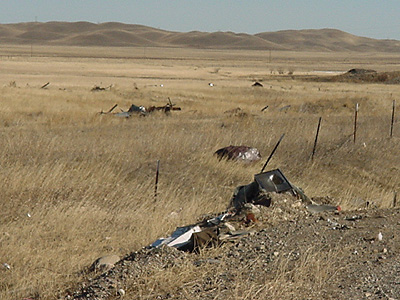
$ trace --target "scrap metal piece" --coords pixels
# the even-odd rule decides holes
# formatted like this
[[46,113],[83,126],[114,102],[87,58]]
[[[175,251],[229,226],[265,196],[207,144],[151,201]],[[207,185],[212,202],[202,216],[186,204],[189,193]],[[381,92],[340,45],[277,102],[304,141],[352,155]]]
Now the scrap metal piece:
[[187,248],[191,242],[192,235],[197,232],[201,232],[203,230],[197,225],[189,225],[191,226],[179,227],[174,231],[170,237],[166,238],[161,238],[151,244],[151,247],[154,248],[160,247],[163,245],[174,247],[180,250],[185,250],[186,246]]
[[269,193],[283,193],[287,192],[296,197],[300,198],[305,203],[311,203],[311,200],[306,196],[302,190],[292,185],[279,169],[269,171],[254,175],[254,181],[247,185],[237,187],[231,200],[230,207],[233,207],[237,209],[242,209],[246,203],[262,205],[269,207],[271,203],[271,197]]
[[275,192],[279,193],[293,190],[293,187],[280,170],[281,169],[277,169],[266,172],[257,174],[254,176],[255,180],[261,188],[268,192]]
[[128,118],[129,117],[134,113],[136,113],[142,115],[146,115],[147,113],[146,109],[142,106],[138,106],[134,104],[132,104],[127,112],[123,111],[119,113],[114,114],[115,116]]
[[228,160],[238,160],[242,161],[251,162],[256,161],[261,159],[260,151],[256,148],[247,146],[235,146],[231,145],[217,150],[213,155],[217,155],[220,160],[224,158]]

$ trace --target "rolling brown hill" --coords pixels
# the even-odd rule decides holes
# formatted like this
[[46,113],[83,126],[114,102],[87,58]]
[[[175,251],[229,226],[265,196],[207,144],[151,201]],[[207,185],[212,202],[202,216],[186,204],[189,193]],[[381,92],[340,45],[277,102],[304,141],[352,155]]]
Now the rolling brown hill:
[[307,51],[348,51],[367,52],[371,51],[396,52],[400,51],[400,41],[394,40],[380,40],[357,36],[335,29],[289,30],[274,32],[264,32],[253,35],[244,33],[224,32],[201,32],[197,31],[185,32],[173,32],[140,25],[127,24],[112,22],[96,24],[87,22],[50,22],[44,23],[33,22],[29,23],[0,24],[0,44],[28,45],[26,44],[54,45],[89,46],[164,47],[184,47],[204,49],[282,50]]

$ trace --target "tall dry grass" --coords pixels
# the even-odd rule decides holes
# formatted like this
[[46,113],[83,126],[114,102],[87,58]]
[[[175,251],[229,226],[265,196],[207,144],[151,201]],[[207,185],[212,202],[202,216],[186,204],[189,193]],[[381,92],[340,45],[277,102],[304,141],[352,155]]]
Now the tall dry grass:
[[[285,137],[267,169],[280,168],[292,183],[303,188],[309,197],[330,196],[345,209],[361,207],[368,201],[380,207],[389,207],[399,186],[399,130],[396,123],[393,137],[389,138],[391,101],[400,95],[398,86],[337,84],[303,82],[288,78],[271,76],[268,69],[253,75],[252,69],[261,70],[257,58],[235,66],[235,60],[219,62],[190,57],[185,60],[147,61],[122,61],[87,59],[83,62],[68,58],[56,59],[57,70],[51,69],[52,63],[49,58],[14,58],[19,66],[27,65],[26,69],[17,68],[15,73],[9,57],[5,62],[9,69],[0,74],[2,85],[0,92],[0,197],[2,201],[0,216],[0,262],[10,264],[10,270],[0,266],[0,299],[16,299],[26,297],[57,298],[63,290],[81,279],[80,271],[100,256],[112,253],[123,255],[140,248],[169,233],[176,227],[195,222],[202,214],[224,211],[236,186],[249,183],[259,171],[280,136],[285,132]],[[167,116],[159,112],[144,118],[134,116],[130,120],[97,113],[118,103],[125,110],[133,103],[140,105],[165,105],[168,96],[183,110]],[[257,147],[263,155],[263,160],[254,164],[241,164],[217,160],[212,154],[217,148],[242,144]],[[286,270],[283,260],[269,289],[263,283],[240,287],[258,295],[274,292],[280,298],[291,294],[292,290],[275,289],[284,282],[300,280],[293,271]],[[329,261],[314,249],[305,258],[311,257],[322,273]],[[360,103],[357,141],[352,143],[354,103]],[[314,161],[310,160],[319,115],[323,118]],[[156,160],[161,162],[157,199],[153,198]],[[112,89],[102,92],[90,92],[94,84],[113,85]],[[39,87],[51,74],[56,79],[46,90]],[[250,87],[256,77],[263,80],[264,88],[258,89]],[[129,66],[136,68],[129,78],[118,78]],[[305,274],[312,274],[306,261],[296,267]],[[183,277],[197,276],[188,266]],[[242,115],[226,112],[238,107],[242,109]],[[235,299],[250,299],[238,290]],[[168,283],[168,274],[160,274],[160,278]],[[210,81],[217,82],[212,89],[206,84]],[[143,78],[143,74],[153,74],[153,78]],[[215,64],[223,67],[215,73]],[[16,87],[8,83],[15,80]],[[268,110],[260,111],[267,104]],[[289,110],[281,111],[288,104]]]

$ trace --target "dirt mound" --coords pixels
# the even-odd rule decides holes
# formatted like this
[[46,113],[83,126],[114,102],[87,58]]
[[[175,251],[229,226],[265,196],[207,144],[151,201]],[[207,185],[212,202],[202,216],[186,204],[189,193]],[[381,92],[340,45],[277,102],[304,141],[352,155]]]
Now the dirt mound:
[[362,83],[373,83],[396,84],[400,84],[400,72],[397,71],[393,72],[378,72],[374,70],[362,69],[352,69],[347,72],[343,74],[334,76],[327,76],[312,78],[307,80],[311,80],[321,82],[341,82]]
[[[400,210],[363,210],[344,212],[327,212],[312,214],[307,211],[301,201],[288,194],[275,194],[271,207],[259,206],[260,214],[250,222],[240,216],[235,220],[228,221],[234,226],[249,233],[235,239],[231,239],[217,248],[204,248],[197,254],[184,252],[168,246],[150,249],[146,248],[128,255],[116,264],[114,268],[101,274],[88,274],[88,279],[81,286],[69,291],[65,299],[110,299],[122,295],[133,297],[151,299],[214,299],[222,297],[234,297],[238,298],[251,292],[256,299],[361,299],[366,297],[385,298],[395,298],[400,292],[400,271],[400,236],[395,233],[399,230]],[[171,274],[171,281],[167,280],[166,274]],[[331,203],[333,199],[325,199],[326,203]]]
[[376,71],[375,70],[367,69],[350,69],[347,73],[347,74],[354,75],[362,75],[372,73],[376,73]]

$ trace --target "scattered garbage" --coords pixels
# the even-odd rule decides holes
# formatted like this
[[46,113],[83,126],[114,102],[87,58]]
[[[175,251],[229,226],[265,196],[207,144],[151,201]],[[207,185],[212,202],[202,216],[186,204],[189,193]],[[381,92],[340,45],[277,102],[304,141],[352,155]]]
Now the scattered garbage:
[[350,228],[347,225],[343,224],[339,224],[339,223],[332,220],[328,218],[327,221],[328,223],[331,227],[331,229],[336,230],[345,230]]
[[111,85],[107,87],[103,87],[95,85],[91,90],[92,91],[102,91],[109,90],[111,89],[113,85],[111,83]]
[[3,265],[6,269],[10,270],[11,268],[11,266],[9,264],[5,263],[3,263]]
[[137,106],[133,104],[132,104],[128,111],[124,111],[117,113],[115,113],[115,116],[120,117],[128,118],[132,116],[134,114],[145,115],[147,114],[146,109],[142,106]]
[[172,103],[169,97],[168,99],[168,103],[166,105],[162,106],[157,106],[159,107],[153,106],[151,106],[146,109],[147,112],[149,113],[155,111],[164,111],[162,112],[167,113],[171,111],[172,110],[176,110],[180,111],[182,109],[179,107],[175,107],[175,104]]
[[168,97],[168,102],[166,105],[162,106],[151,106],[147,108],[143,106],[138,106],[134,104],[131,105],[129,109],[125,111],[121,109],[121,112],[116,113],[112,113],[114,109],[119,105],[117,104],[116,104],[107,111],[105,113],[103,110],[98,114],[111,114],[117,117],[129,118],[130,117],[135,114],[142,116],[145,116],[152,112],[157,111],[163,111],[164,113],[168,113],[172,110],[179,110],[180,112],[181,108],[179,107],[175,107],[175,103],[174,105]]
[[[254,181],[249,184],[240,186],[236,188],[230,201],[226,211],[213,217],[206,217],[198,223],[177,228],[169,237],[159,239],[152,243],[148,248],[158,248],[164,246],[173,247],[183,251],[196,252],[203,247],[217,246],[225,242],[232,241],[252,233],[248,230],[239,230],[244,226],[250,227],[256,225],[262,214],[260,208],[263,207],[267,208],[271,206],[273,199],[283,199],[273,196],[279,194],[285,194],[289,197],[292,197],[304,205],[302,206],[292,205],[292,208],[302,207],[306,210],[315,212],[323,212],[340,211],[340,207],[323,204],[320,205],[310,200],[301,189],[295,186],[289,182],[280,169],[276,169],[254,175]],[[348,229],[347,225],[342,225],[328,219],[328,223],[335,229]]]
[[256,87],[263,87],[263,86],[260,82],[256,82],[251,86]]
[[242,161],[251,162],[257,161],[261,159],[260,151],[256,148],[247,146],[235,146],[231,145],[217,150],[214,154],[218,156],[219,159],[236,160]]
[[362,215],[352,215],[354,216],[345,217],[344,220],[349,221],[354,221],[361,220],[363,218]]
[[210,82],[210,83],[207,84],[211,87],[215,86],[214,85],[214,84]]
[[193,252],[201,247],[204,247],[212,245],[217,246],[220,242],[218,236],[218,225],[227,217],[233,213],[227,212],[209,220],[205,220],[197,224],[183,227],[179,227],[174,231],[170,237],[166,238],[160,238],[150,245],[151,248],[157,248],[165,245],[176,248],[180,250]]

